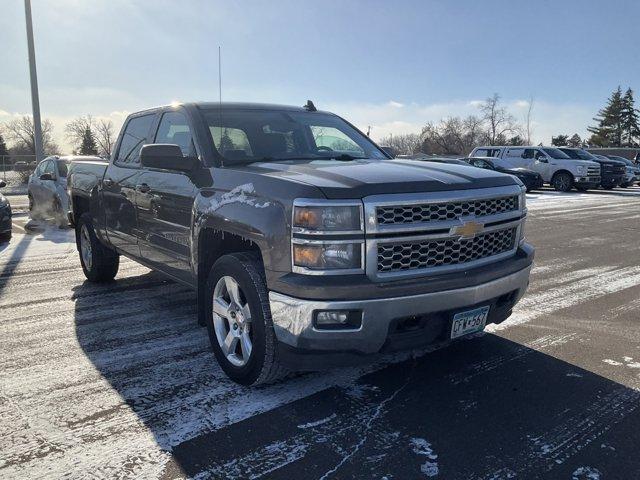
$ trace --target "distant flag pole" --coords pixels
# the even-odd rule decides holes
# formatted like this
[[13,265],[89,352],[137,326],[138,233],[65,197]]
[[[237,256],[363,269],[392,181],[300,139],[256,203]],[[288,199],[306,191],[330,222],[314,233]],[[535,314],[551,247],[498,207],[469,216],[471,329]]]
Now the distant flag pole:
[[44,158],[43,143],[38,90],[36,66],[31,9],[31,4],[30,0],[25,0],[25,10],[28,50],[28,54],[30,73],[31,94],[34,129],[34,145],[36,160],[39,161]]

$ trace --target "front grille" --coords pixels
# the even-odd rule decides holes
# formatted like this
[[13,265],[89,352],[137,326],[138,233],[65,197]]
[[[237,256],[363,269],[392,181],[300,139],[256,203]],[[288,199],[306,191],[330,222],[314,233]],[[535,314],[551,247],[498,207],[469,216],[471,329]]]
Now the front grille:
[[593,167],[589,166],[587,169],[587,175],[590,176],[599,176],[600,174],[600,167],[595,166]]
[[510,196],[508,197],[448,203],[440,203],[409,205],[381,206],[376,208],[376,217],[379,225],[386,225],[416,223],[425,223],[437,221],[455,220],[461,217],[473,215],[479,217],[514,211],[518,210],[518,196]]
[[386,273],[434,268],[462,264],[486,258],[510,251],[514,248],[517,228],[511,228],[483,234],[470,239],[461,239],[453,238],[396,243],[378,244],[377,253],[377,264],[379,273]]

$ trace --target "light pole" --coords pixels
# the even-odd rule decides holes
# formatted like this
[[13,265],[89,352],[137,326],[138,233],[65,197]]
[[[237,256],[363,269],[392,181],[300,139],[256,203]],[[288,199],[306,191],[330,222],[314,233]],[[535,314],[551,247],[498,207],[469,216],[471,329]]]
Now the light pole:
[[25,11],[29,61],[31,90],[32,105],[34,129],[34,144],[36,159],[37,163],[44,158],[42,133],[39,100],[35,55],[33,34],[31,8],[31,4],[30,0],[25,0]]

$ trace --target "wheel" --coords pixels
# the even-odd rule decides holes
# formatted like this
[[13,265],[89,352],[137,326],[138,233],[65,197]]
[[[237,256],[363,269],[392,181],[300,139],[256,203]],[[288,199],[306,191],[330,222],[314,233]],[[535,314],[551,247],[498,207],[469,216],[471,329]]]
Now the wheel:
[[564,172],[560,172],[553,176],[551,183],[555,190],[563,192],[567,192],[571,190],[573,186],[573,177],[568,173]]
[[286,375],[287,371],[278,361],[275,337],[262,265],[258,257],[245,252],[222,256],[213,266],[208,277],[206,291],[206,315],[208,332],[213,351],[222,369],[234,381],[243,385],[254,385],[270,383]]
[[9,242],[12,236],[12,232],[10,230],[9,232],[1,233],[0,234],[0,243]]
[[68,221],[65,213],[63,210],[62,205],[59,198],[55,197],[53,204],[53,213],[56,224],[61,228],[68,226]]
[[114,251],[101,244],[97,237],[89,214],[85,213],[80,218],[76,227],[76,241],[82,267],[85,275],[88,280],[94,282],[105,282],[113,280],[117,273],[119,266],[119,255]]
[[28,193],[28,206],[30,214],[31,219],[36,220],[38,220],[42,218],[42,217],[39,211],[37,213],[35,204],[34,199],[31,193]]

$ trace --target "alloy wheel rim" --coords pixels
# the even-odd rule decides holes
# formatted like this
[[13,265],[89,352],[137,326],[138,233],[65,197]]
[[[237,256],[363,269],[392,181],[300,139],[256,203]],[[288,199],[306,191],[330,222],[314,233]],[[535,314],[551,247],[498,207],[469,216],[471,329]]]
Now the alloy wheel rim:
[[251,313],[246,297],[236,280],[230,276],[223,276],[217,281],[213,295],[213,325],[218,343],[227,360],[234,366],[241,367],[247,364],[251,356],[253,346],[252,342]]
[[80,246],[82,258],[86,268],[91,271],[92,265],[92,251],[91,242],[88,230],[86,225],[82,225],[81,229],[80,238]]

